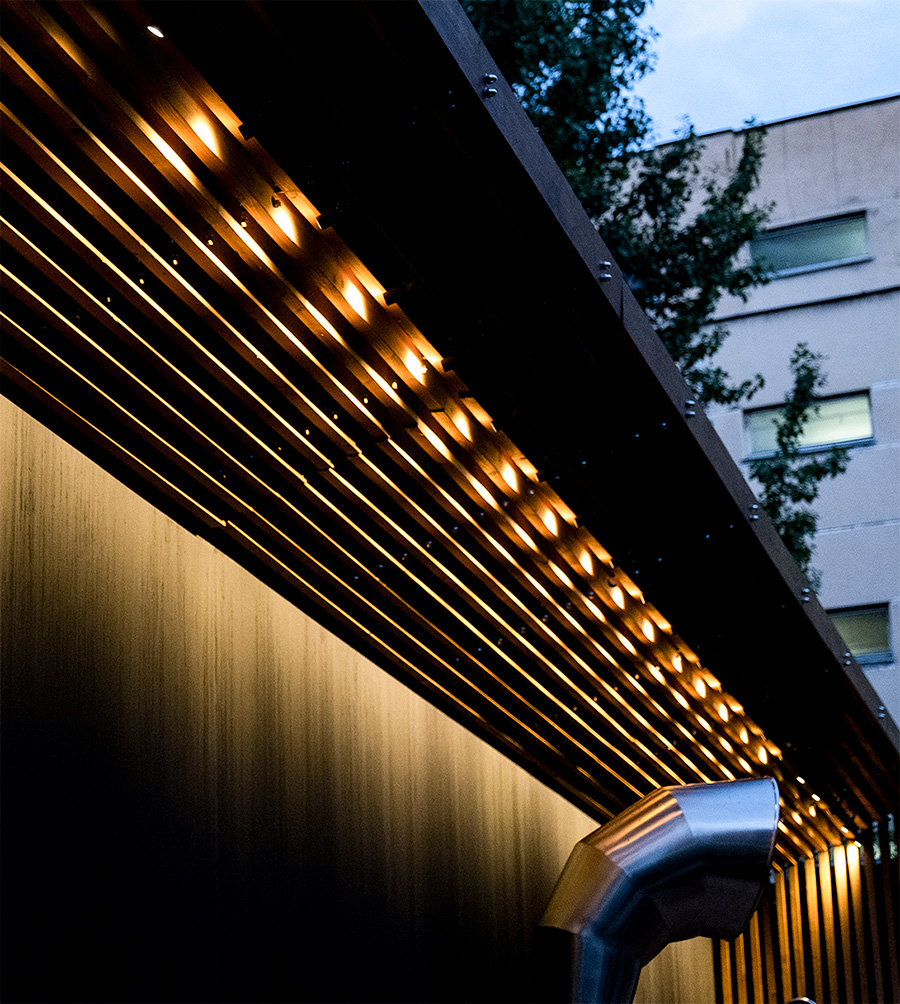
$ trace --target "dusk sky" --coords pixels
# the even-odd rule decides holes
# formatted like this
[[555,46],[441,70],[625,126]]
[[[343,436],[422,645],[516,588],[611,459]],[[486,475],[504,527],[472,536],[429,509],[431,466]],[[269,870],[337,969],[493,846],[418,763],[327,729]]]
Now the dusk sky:
[[642,21],[658,30],[656,69],[636,87],[656,125],[659,140],[669,139],[686,113],[700,133],[739,127],[750,116],[769,121],[900,92],[900,0],[655,0]]

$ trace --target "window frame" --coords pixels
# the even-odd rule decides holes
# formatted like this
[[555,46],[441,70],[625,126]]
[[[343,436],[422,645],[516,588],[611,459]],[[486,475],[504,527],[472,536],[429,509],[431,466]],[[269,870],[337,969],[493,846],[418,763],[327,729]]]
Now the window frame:
[[[868,446],[875,444],[875,433],[870,394],[869,390],[864,390],[832,395],[816,399],[819,406],[840,399],[865,398],[868,407],[869,425],[872,431],[869,436],[850,439],[831,440],[812,444],[799,446],[798,452],[802,454],[812,454],[826,451],[836,446],[852,448]],[[780,404],[751,409],[744,409],[743,414],[743,429],[747,451],[745,455],[746,460],[764,459],[776,455],[777,449],[753,450],[748,424],[748,416],[765,412],[777,413],[783,410],[785,404]]]
[[874,260],[869,248],[868,217],[865,210],[851,212],[762,230],[747,244],[751,261],[755,264],[764,264],[765,259],[762,255],[759,259],[754,253],[753,246],[755,241],[771,236],[775,236],[793,231],[798,232],[807,229],[821,228],[833,223],[837,224],[847,220],[860,219],[863,225],[863,231],[867,250],[864,254],[849,256],[780,269],[774,269],[767,274],[772,279],[787,277]]
[[851,651],[854,659],[861,666],[883,666],[893,664],[895,660],[891,639],[891,628],[890,603],[865,604],[857,606],[832,608],[826,612],[850,651],[850,646],[844,637],[835,615],[876,612],[884,611],[887,636],[887,648],[865,653],[856,654]]

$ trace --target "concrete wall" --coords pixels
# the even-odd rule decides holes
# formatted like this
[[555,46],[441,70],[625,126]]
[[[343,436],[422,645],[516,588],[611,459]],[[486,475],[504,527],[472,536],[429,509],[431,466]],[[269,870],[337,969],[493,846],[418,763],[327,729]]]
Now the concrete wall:
[[[2,429],[4,848],[4,999],[22,1001],[525,1001],[533,998],[532,933],[573,844],[597,824],[348,647],[204,542],[183,530],[7,401],[0,401]],[[639,1001],[712,1002],[712,945],[700,939],[671,948],[644,972]]]
[[[826,358],[826,396],[868,391],[872,407],[874,443],[853,449],[849,470],[839,480],[824,483],[815,507],[820,520],[812,566],[821,573],[820,599],[826,609],[888,603],[894,658],[900,657],[900,173],[896,165],[900,135],[900,98],[896,97],[788,120],[769,126],[757,201],[777,203],[769,226],[789,225],[853,211],[866,211],[871,260],[779,278],[752,292],[747,303],[728,297],[719,304],[718,317],[725,319],[731,333],[717,359],[737,381],[760,371],[767,385],[750,403],[753,408],[781,403],[790,383],[788,362],[796,343],[804,341]],[[748,453],[741,409],[710,409],[710,417],[734,457],[741,462]],[[736,162],[741,135],[725,131],[705,138],[704,169],[721,169]],[[900,669],[897,663],[865,669],[894,718],[900,721]]]

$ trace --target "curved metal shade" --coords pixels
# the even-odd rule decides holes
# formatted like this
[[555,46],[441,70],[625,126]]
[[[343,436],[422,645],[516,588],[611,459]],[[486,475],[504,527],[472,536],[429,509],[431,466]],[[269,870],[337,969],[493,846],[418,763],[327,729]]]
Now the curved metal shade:
[[619,1002],[633,1000],[641,968],[670,942],[702,935],[729,939],[738,936],[756,909],[771,865],[779,816],[779,794],[775,780],[767,778],[658,789],[574,846],[542,920],[545,962],[556,973],[552,996],[576,1001]]

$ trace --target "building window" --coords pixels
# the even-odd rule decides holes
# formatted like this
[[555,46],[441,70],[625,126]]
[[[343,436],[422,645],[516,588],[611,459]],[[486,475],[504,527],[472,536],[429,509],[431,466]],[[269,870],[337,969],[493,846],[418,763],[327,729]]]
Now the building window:
[[885,664],[893,661],[890,640],[888,606],[884,605],[842,609],[829,611],[831,617],[851,653],[861,665]]
[[[873,433],[869,396],[867,392],[824,399],[818,402],[817,412],[811,415],[800,438],[800,445],[803,450],[811,452],[836,444],[863,444],[872,441]],[[777,449],[776,423],[782,412],[781,407],[771,407],[744,412],[744,420],[750,456],[763,456],[774,453]]]
[[869,255],[865,212],[790,226],[761,231],[750,243],[751,256],[754,262],[768,266],[776,277],[867,260]]

